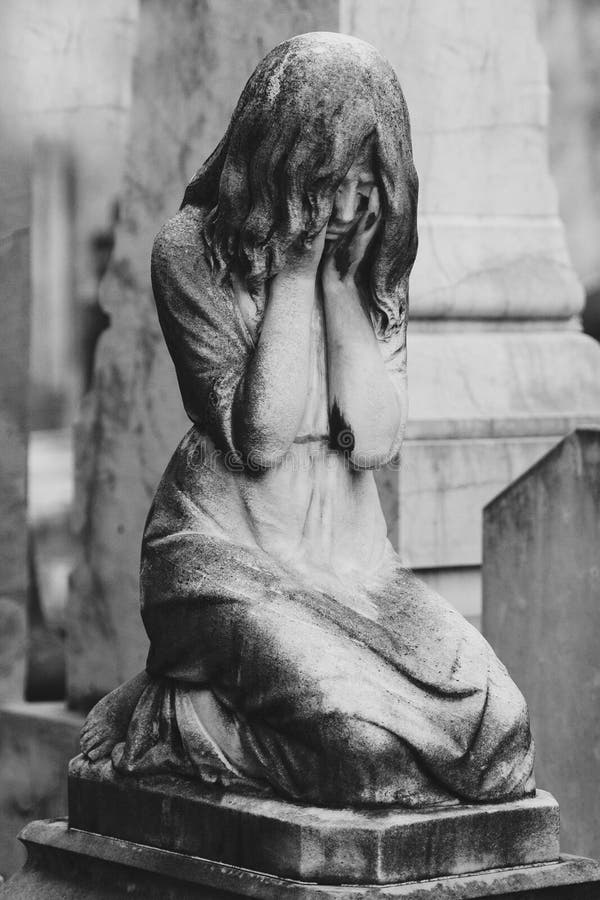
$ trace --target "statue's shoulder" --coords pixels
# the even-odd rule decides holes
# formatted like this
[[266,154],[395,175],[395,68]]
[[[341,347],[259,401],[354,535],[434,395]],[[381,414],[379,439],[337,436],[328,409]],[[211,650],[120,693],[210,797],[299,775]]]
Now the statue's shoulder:
[[152,278],[155,285],[173,283],[173,279],[180,281],[192,276],[197,286],[205,288],[216,287],[209,258],[209,251],[204,234],[205,212],[196,206],[187,205],[163,225],[155,238],[152,251]]

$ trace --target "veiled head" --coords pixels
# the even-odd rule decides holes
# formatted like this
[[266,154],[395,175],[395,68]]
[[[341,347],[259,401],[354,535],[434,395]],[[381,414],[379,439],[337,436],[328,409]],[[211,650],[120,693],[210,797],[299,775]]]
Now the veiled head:
[[287,248],[298,239],[310,240],[329,222],[336,192],[354,161],[368,151],[382,206],[382,222],[357,277],[371,307],[380,334],[390,333],[400,325],[406,310],[409,273],[417,251],[416,214],[418,183],[412,160],[409,119],[401,88],[390,65],[373,47],[358,39],[338,34],[318,32],[298,36],[275,47],[261,62],[245,86],[224,138],[188,186],[183,203],[203,206],[207,211],[206,236],[219,269],[224,272],[231,270],[244,279],[251,291],[258,293],[265,282],[284,268]]

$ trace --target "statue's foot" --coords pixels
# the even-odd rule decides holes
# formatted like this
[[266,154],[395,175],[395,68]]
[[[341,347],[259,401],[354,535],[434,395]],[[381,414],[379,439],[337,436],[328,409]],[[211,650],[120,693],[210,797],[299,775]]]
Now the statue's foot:
[[92,708],[85,721],[80,738],[81,751],[91,762],[109,757],[116,744],[124,740],[133,711],[147,682],[147,676],[143,673],[109,693]]

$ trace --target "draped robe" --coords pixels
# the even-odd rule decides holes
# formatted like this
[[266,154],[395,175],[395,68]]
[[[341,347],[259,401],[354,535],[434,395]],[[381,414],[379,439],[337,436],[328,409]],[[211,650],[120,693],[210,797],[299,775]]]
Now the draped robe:
[[[304,415],[296,440],[280,462],[266,469],[245,466],[236,449],[232,411],[235,393],[260,334],[260,311],[252,303],[241,306],[229,281],[215,278],[203,232],[203,210],[188,204],[160,231],[153,253],[153,287],[161,325],[176,369],[184,405],[193,424],[167,466],[148,516],[142,547],[141,578],[142,617],[151,643],[147,666],[151,681],[136,705],[125,741],[113,751],[114,766],[123,773],[175,773],[237,784],[296,800],[330,806],[398,804],[413,807],[439,803],[514,799],[533,792],[533,749],[525,701],[486,641],[453,607],[403,567],[388,540],[372,471],[353,467],[346,454],[330,447],[327,402],[327,365],[322,302],[315,302],[311,333],[310,381]],[[400,332],[379,343],[388,374],[400,392],[404,390],[404,335]]]

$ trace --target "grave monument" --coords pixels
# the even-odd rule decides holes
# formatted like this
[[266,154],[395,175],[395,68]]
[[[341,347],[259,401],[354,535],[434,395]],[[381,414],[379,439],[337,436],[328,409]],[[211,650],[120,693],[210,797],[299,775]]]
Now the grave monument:
[[388,539],[372,471],[398,456],[405,424],[408,279],[416,252],[417,177],[413,167],[408,112],[394,71],[373,47],[355,38],[324,32],[305,34],[280,44],[260,63],[244,89],[225,136],[188,186],[179,213],[164,226],[153,245],[152,278],[158,314],[191,425],[164,473],[146,522],[141,563],[142,616],[151,643],[146,669],[103,699],[91,710],[82,733],[82,753],[70,766],[69,822],[33,822],[22,835],[30,853],[29,866],[8,885],[6,897],[30,897],[42,882],[45,897],[379,897],[599,897],[600,867],[589,860],[559,858],[557,802],[534,786],[532,744],[526,702],[485,640],[454,608],[402,566]]

